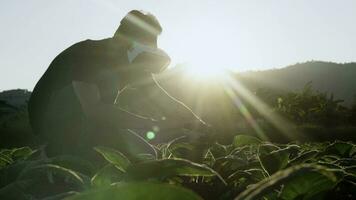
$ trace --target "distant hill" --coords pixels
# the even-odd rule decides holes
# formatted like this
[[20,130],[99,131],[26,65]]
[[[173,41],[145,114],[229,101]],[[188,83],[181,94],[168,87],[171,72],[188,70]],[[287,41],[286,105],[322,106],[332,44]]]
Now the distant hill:
[[266,87],[282,90],[298,90],[303,88],[308,82],[312,82],[312,87],[321,92],[333,93],[336,98],[344,100],[346,105],[350,105],[355,100],[356,90],[356,63],[336,64],[338,63],[315,61],[310,61],[312,62],[300,63],[283,68],[260,71],[247,72],[238,74],[237,76],[249,89],[253,90],[257,88]]
[[[259,88],[270,88],[278,90],[301,90],[308,82],[312,82],[312,87],[321,92],[333,93],[336,98],[344,100],[346,105],[349,105],[355,101],[356,93],[356,63],[351,63],[341,64],[329,62],[315,61],[300,63],[289,66],[283,68],[266,70],[245,72],[236,74],[236,78],[240,80],[247,88],[253,91]],[[26,104],[32,92],[22,89],[15,89],[0,92],[0,101],[3,101],[12,106],[18,107]],[[175,78],[170,79],[170,84],[176,85],[176,81],[181,79],[182,74],[178,72]],[[184,88],[189,87],[187,84],[179,85]]]
[[16,107],[18,107],[25,106],[30,97],[31,93],[30,91],[22,89],[15,89],[13,90],[8,90],[0,92],[0,101],[5,102],[10,105]]
[[35,138],[32,133],[28,118],[27,109],[27,102],[31,93],[27,90],[17,89],[15,90],[9,90],[0,92],[0,148],[10,148],[30,145],[31,146],[35,144]]

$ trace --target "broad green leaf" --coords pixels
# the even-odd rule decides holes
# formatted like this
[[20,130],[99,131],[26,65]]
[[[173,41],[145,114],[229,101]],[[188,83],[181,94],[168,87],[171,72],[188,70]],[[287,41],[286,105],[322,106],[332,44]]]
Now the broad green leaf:
[[302,149],[301,148],[301,147],[295,144],[289,144],[283,148],[285,152],[286,151],[289,152],[290,156],[294,158],[295,157],[299,154]]
[[248,170],[239,170],[235,172],[228,177],[228,182],[234,181],[234,182],[238,181],[239,184],[243,186],[247,186],[247,185],[255,183],[260,181],[265,178],[264,174],[265,174],[263,170],[259,169],[250,169]]
[[193,151],[194,147],[192,144],[186,143],[174,143],[169,146],[169,152],[173,155],[171,156],[179,158],[183,158],[187,157],[188,154],[189,156],[189,152]]
[[68,179],[68,178],[74,182],[77,186],[82,187],[84,186],[85,182],[88,182],[87,177],[76,172],[70,169],[65,168],[57,165],[49,164],[41,164],[43,165],[39,165],[26,168],[21,172],[17,178],[18,180],[22,180],[35,177],[36,178],[43,176],[47,176],[49,172],[50,173],[53,174],[57,174],[64,178],[64,179]]
[[32,149],[28,147],[22,147],[20,148],[8,149],[4,149],[0,151],[0,169],[8,165],[12,164],[16,161],[21,159],[22,160],[26,159],[27,158],[31,155],[37,151]]
[[5,155],[0,154],[0,169],[12,163],[13,162],[12,158],[9,157]]
[[347,167],[352,166],[356,166],[356,158],[342,158],[337,161],[339,165],[340,164],[342,166]]
[[59,185],[44,183],[40,180],[36,180],[37,177],[34,177],[34,179],[21,180],[15,181],[5,186],[0,189],[0,200],[34,200],[38,199],[45,200],[58,200],[62,199],[71,195],[78,194],[74,191],[70,192],[58,194],[58,188],[64,189],[63,185]]
[[119,182],[122,177],[123,172],[113,165],[112,164],[108,164],[102,168],[92,177],[91,182],[92,186],[99,187],[108,186],[115,182]]
[[212,145],[209,149],[209,150],[212,154],[214,157],[215,158],[224,157],[228,155],[227,148],[225,145],[222,145],[218,143],[216,143]]
[[203,199],[193,192],[185,188],[173,185],[160,183],[142,182],[134,182],[132,183],[118,184],[104,189],[85,192],[81,194],[66,198],[65,200],[102,200],[106,199],[121,200],[136,200],[140,199],[149,200],[160,200],[158,199],[167,200],[201,200]]
[[267,154],[280,149],[278,146],[271,143],[265,143],[267,144],[262,144],[259,146],[259,150],[260,154]]
[[322,155],[329,155],[331,154],[343,157],[347,157],[351,156],[350,153],[353,153],[353,149],[355,148],[353,144],[348,142],[347,142],[338,141],[331,144],[323,151]]
[[125,172],[128,166],[130,166],[131,163],[128,158],[118,151],[110,148],[104,147],[95,147],[94,149],[98,152],[109,162],[114,165],[118,168],[124,172]]
[[[279,171],[271,176],[250,187],[235,198],[235,200],[249,200],[258,199],[266,195],[273,193],[276,189],[280,189],[283,184],[285,188],[288,185],[292,190],[294,186],[299,184],[303,177],[308,177],[307,174],[319,174],[316,179],[312,178],[303,181],[309,181],[315,183],[309,185],[317,186],[319,181],[323,184],[327,183],[332,185],[337,182],[336,176],[330,171],[326,168],[321,166],[316,165],[304,164],[291,167],[284,170]],[[317,191],[317,188],[307,188],[300,190],[300,195],[310,195],[312,189],[313,190]],[[313,193],[312,196],[324,191],[333,187],[323,187],[323,190],[319,190],[318,193]],[[313,175],[309,176],[313,178]]]
[[248,163],[246,160],[240,158],[240,157],[232,155],[231,155],[229,156],[228,156],[216,159],[216,160],[214,163],[213,168],[218,171],[234,171],[240,169],[245,169]]
[[204,160],[205,162],[203,163],[208,163],[209,165],[210,166],[214,164],[215,160],[216,160],[214,156],[210,150],[209,148],[204,156]]
[[354,166],[349,166],[344,168],[346,169],[344,169],[346,173],[350,174],[349,175],[354,177],[356,182],[356,165]]
[[339,161],[341,159],[340,156],[334,155],[330,154],[332,155],[324,155],[320,157],[319,157],[318,161],[329,163],[335,163]]
[[182,136],[177,138],[176,138],[172,140],[167,144],[166,149],[169,150],[171,145],[177,143],[177,141],[181,140],[185,138],[186,138],[186,136]]
[[288,148],[284,148],[286,149],[282,149],[274,151],[266,155],[260,155],[259,158],[261,165],[268,173],[270,175],[276,172],[281,169],[285,168],[287,166],[289,158],[290,153]]
[[319,153],[319,151],[313,150],[311,151],[305,152],[298,156],[292,160],[289,161],[289,164],[290,166],[303,163],[312,159]]
[[65,155],[61,155],[54,157],[50,158],[48,162],[52,164],[57,165],[79,172],[83,174],[89,175],[93,174],[95,170],[93,169],[95,168],[92,163],[89,162],[89,161],[77,156]]
[[260,144],[261,142],[261,140],[255,137],[246,135],[237,135],[236,137],[235,135],[233,142],[233,146],[237,147],[241,147],[247,145],[251,145]]
[[0,199],[7,200],[28,200],[33,199],[31,195],[27,194],[26,192],[30,186],[35,182],[31,180],[22,180],[20,181],[16,181],[11,183],[0,189]]
[[132,165],[127,168],[127,178],[135,180],[142,180],[152,178],[167,178],[177,176],[216,176],[222,180],[225,184],[225,182],[222,178],[217,172],[210,168],[204,165],[198,164],[187,160],[174,158],[176,159],[165,159],[145,162]]
[[131,155],[129,156],[134,156],[138,154],[147,153],[154,155],[156,157],[157,157],[157,153],[155,148],[147,141],[137,133],[135,131],[128,129],[126,134],[122,134],[121,136],[123,140],[127,142],[128,146],[126,146],[127,150],[127,152]]
[[351,157],[355,157],[356,153],[356,146],[354,143],[353,146],[349,153],[350,158]]
[[1,149],[0,152],[0,154],[5,155],[9,157],[11,157],[12,150],[10,149]]
[[37,161],[39,160],[34,161],[30,160],[21,160],[17,162],[15,162],[10,165],[5,166],[1,171],[0,169],[0,187],[1,187],[17,180],[18,177],[21,173],[23,171],[30,168],[45,163],[42,161]]
[[190,144],[186,143],[177,143],[177,141],[181,140],[185,138],[186,138],[186,136],[183,136],[176,138],[172,140],[168,143],[162,145],[159,149],[161,153],[161,157],[162,159],[166,158],[170,158],[171,156],[175,156],[175,154],[173,154],[177,152],[174,152],[178,149],[192,150],[193,147]]
[[315,197],[318,196],[322,197],[322,193],[332,189],[336,184],[337,182],[328,177],[323,174],[316,172],[309,172],[299,176],[295,177],[293,180],[285,184],[280,194],[280,197],[287,200],[292,199],[314,200],[318,199]]
[[19,148],[16,148],[12,150],[11,155],[15,160],[18,159],[25,159],[37,151],[38,150],[32,150],[31,148],[27,147],[23,147]]

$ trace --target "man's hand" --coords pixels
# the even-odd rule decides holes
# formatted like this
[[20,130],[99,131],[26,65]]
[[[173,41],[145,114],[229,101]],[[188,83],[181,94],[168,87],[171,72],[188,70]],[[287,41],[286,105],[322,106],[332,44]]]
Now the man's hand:
[[75,81],[73,83],[73,87],[76,95],[78,99],[81,104],[83,111],[87,118],[94,124],[115,128],[122,129],[131,129],[135,128],[140,129],[150,129],[156,122],[150,118],[134,114],[128,111],[117,107],[113,105],[103,103],[101,100],[100,93],[96,85],[88,83]]

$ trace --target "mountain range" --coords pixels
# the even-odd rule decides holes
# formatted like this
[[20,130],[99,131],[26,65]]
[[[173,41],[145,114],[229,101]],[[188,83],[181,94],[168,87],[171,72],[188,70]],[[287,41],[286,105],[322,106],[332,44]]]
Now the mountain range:
[[[343,63],[345,64],[317,61],[309,61],[311,62],[299,63],[282,68],[257,71],[252,71],[234,74],[237,79],[247,88],[253,91],[259,88],[272,88],[278,90],[301,90],[307,83],[311,82],[313,89],[331,94],[332,93],[335,98],[344,100],[344,105],[350,105],[356,101],[356,63]],[[9,90],[0,92],[0,101],[3,101],[13,106],[20,106],[26,104],[31,93],[29,90],[16,89],[14,90]]]
[[299,63],[279,69],[274,69],[259,71],[251,71],[237,74],[236,77],[251,90],[254,90],[258,88],[273,88],[279,90],[300,90],[307,84],[311,82],[313,89],[331,94],[333,94],[335,98],[343,100],[345,105],[350,105],[356,101],[356,63],[347,63],[341,64],[329,62],[313,61],[309,61],[311,62]]

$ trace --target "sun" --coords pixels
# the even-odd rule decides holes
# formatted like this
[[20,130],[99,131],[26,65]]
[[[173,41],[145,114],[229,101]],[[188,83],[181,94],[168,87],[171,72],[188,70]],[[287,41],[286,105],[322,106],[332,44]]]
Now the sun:
[[227,69],[219,67],[208,66],[204,66],[198,65],[200,66],[192,65],[185,65],[184,68],[184,73],[190,78],[196,80],[204,81],[204,80],[208,81],[215,80],[220,80],[224,78],[226,74],[227,70]]

